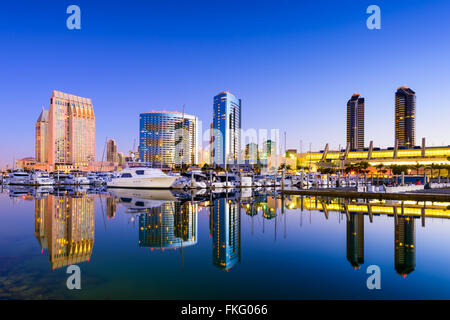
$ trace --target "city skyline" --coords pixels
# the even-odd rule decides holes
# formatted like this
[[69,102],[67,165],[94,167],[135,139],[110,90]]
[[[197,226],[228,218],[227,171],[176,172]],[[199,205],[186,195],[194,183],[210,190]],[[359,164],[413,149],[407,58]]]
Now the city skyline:
[[[450,94],[444,89],[449,85],[444,76],[450,69],[445,53],[448,47],[447,43],[434,41],[432,36],[444,23],[445,11],[450,5],[432,1],[411,6],[410,2],[380,3],[383,17],[382,30],[368,30],[365,25],[367,5],[335,4],[318,8],[311,4],[297,3],[286,13],[286,2],[273,7],[265,2],[246,23],[238,19],[255,8],[249,4],[230,2],[230,7],[241,9],[234,19],[239,26],[227,28],[209,18],[200,25],[181,19],[186,28],[182,30],[177,19],[183,16],[184,5],[174,11],[171,5],[159,4],[148,11],[152,22],[142,22],[142,5],[135,2],[125,9],[126,20],[117,22],[108,31],[101,27],[107,18],[120,16],[120,6],[112,3],[106,16],[100,14],[102,6],[79,1],[83,16],[82,29],[76,32],[65,29],[65,8],[44,3],[39,5],[31,3],[25,12],[18,9],[19,4],[8,3],[0,15],[1,26],[0,37],[7,45],[0,57],[5,62],[1,91],[4,108],[8,108],[0,134],[6,138],[0,144],[1,153],[0,166],[12,165],[13,160],[34,155],[34,125],[40,107],[47,104],[49,91],[56,89],[94,99],[97,119],[96,159],[100,159],[106,137],[115,139],[120,151],[128,152],[137,136],[137,114],[154,109],[180,109],[185,104],[187,113],[198,115],[205,128],[211,121],[210,108],[212,94],[226,89],[245,100],[242,118],[243,128],[276,128],[287,132],[287,147],[299,149],[301,139],[306,147],[311,141],[313,150],[320,150],[328,142],[332,150],[345,143],[345,120],[342,107],[351,92],[361,92],[366,98],[366,141],[373,140],[376,146],[392,146],[394,133],[393,98],[395,88],[405,85],[418,92],[416,137],[426,137],[429,145],[447,145]],[[407,26],[409,32],[402,33],[405,38],[421,44],[407,52],[399,48],[396,35]],[[194,9],[203,7],[202,19],[217,9],[217,5],[200,2],[188,10],[191,16],[199,15]],[[337,39],[343,42],[353,38],[359,39],[359,52],[350,52],[344,47],[338,47]],[[239,52],[221,52],[229,43],[220,37],[226,35],[242,44]],[[64,53],[50,45],[58,41],[71,43],[73,50]],[[346,74],[345,68],[360,68],[358,79]],[[59,77],[49,77],[47,70],[50,63]],[[319,96],[325,84],[327,88],[326,95]],[[182,48],[183,55],[174,51],[176,47]],[[210,28],[209,32],[203,31],[205,22]],[[27,91],[27,95],[16,98],[20,93]],[[174,16],[164,24],[169,14]],[[27,19],[34,15],[42,19]]]

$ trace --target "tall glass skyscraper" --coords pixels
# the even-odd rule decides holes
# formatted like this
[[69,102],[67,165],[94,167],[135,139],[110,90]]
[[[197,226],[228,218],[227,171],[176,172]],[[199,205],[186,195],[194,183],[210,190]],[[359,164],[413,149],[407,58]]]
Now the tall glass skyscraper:
[[397,142],[399,147],[405,147],[410,148],[415,146],[415,129],[416,131],[415,122],[416,96],[414,91],[407,87],[403,86],[398,88],[395,97],[395,138]]
[[198,164],[198,118],[194,116],[177,112],[153,112],[140,114],[140,161],[156,165],[163,164],[169,166],[186,164],[189,165]]
[[217,166],[224,167],[226,159],[227,164],[235,163],[240,160],[241,156],[241,100],[236,98],[234,95],[226,91],[220,93],[214,97],[213,116],[213,130],[212,153],[211,155],[212,163]]
[[365,99],[361,97],[359,93],[354,93],[350,99],[347,104],[347,142],[350,146],[351,149],[364,149],[364,107]]

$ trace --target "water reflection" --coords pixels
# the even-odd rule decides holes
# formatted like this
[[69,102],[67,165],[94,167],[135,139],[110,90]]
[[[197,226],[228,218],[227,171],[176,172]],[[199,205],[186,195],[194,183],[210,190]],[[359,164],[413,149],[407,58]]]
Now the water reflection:
[[347,222],[347,259],[350,263],[355,269],[359,269],[362,264],[364,264],[364,216],[360,212],[355,214],[351,214],[350,218]]
[[17,187],[6,190],[12,198],[28,200],[35,199],[35,236],[43,252],[48,251],[50,264],[53,269],[90,260],[93,251],[95,222],[94,211],[94,199],[99,197],[102,214],[109,219],[115,218],[118,213],[126,215],[137,229],[139,247],[154,250],[181,249],[194,246],[198,243],[198,213],[203,212],[209,215],[209,232],[211,237],[212,265],[221,270],[228,271],[241,262],[242,214],[248,215],[251,223],[250,232],[253,236],[255,222],[261,226],[262,233],[266,232],[268,225],[273,228],[274,240],[277,240],[277,234],[280,224],[284,227],[284,238],[287,238],[286,223],[286,213],[298,214],[303,220],[303,211],[323,215],[323,220],[328,220],[332,212],[336,212],[340,221],[345,219],[346,229],[346,259],[354,269],[359,269],[364,264],[365,246],[365,223],[373,221],[375,216],[386,215],[392,217],[394,236],[394,269],[398,275],[405,277],[416,269],[416,218],[424,228],[426,219],[435,218],[450,218],[449,203],[407,201],[353,200],[345,199],[295,196],[283,197],[274,193],[257,193],[247,190],[239,192],[217,193],[176,193],[169,191],[118,189],[113,190],[69,189],[41,189]]
[[241,260],[241,220],[240,213],[241,207],[240,198],[235,198],[229,197],[226,193],[225,197],[221,198],[215,199],[210,209],[210,233],[212,236],[213,242],[212,247],[213,265],[220,269],[228,271],[232,267]]
[[398,218],[398,222],[395,226],[395,269],[399,275],[404,277],[414,271],[416,263],[415,244],[416,233],[415,226],[415,222],[414,218],[402,216]]
[[89,261],[93,249],[94,241],[95,220],[94,213],[94,199],[84,192],[78,195],[67,196],[49,195],[45,198],[35,199],[35,235],[41,247],[42,251],[48,250],[49,259],[52,269],[60,268],[69,265]]

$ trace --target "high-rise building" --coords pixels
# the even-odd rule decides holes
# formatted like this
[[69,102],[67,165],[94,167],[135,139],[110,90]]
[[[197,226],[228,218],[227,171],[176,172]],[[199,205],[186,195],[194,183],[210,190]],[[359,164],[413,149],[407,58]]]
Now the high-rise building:
[[271,140],[267,140],[263,142],[263,149],[262,154],[263,152],[263,158],[270,158],[271,156],[276,154],[276,146],[275,141]]
[[411,148],[415,146],[415,133],[416,129],[415,122],[416,96],[414,91],[407,87],[403,86],[398,88],[395,95],[395,139],[398,143],[398,147],[402,147]]
[[80,97],[54,90],[50,99],[49,120],[49,128],[48,161],[51,166],[64,165],[71,165],[75,167],[87,166],[89,161],[95,161],[95,117],[92,104],[91,99]]
[[245,148],[245,160],[249,160],[249,162],[253,164],[257,162],[260,159],[259,150],[258,144],[251,142],[252,143],[248,143]]
[[213,116],[213,147],[212,154],[213,164],[217,166],[223,167],[227,164],[237,163],[240,159],[241,153],[241,100],[236,98],[233,94],[226,91],[220,93],[214,97]]
[[107,147],[107,161],[110,162],[119,162],[118,157],[117,149],[117,145],[114,139],[109,139],[107,142],[106,149]]
[[354,93],[350,99],[347,104],[347,142],[350,146],[351,149],[364,149],[364,108],[365,98],[361,97],[359,93]]
[[40,163],[44,163],[48,161],[48,120],[49,112],[43,108],[39,117],[35,125],[35,160]]
[[156,165],[163,164],[168,166],[179,165],[192,165],[198,163],[198,118],[192,115],[176,112],[153,112],[140,114],[140,161]]

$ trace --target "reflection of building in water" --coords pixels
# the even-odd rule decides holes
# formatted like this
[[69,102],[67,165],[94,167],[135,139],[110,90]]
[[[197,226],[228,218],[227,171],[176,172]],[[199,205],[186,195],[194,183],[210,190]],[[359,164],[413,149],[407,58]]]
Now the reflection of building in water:
[[[116,199],[113,197],[107,197],[106,202],[106,211],[107,217],[111,219],[115,217],[116,209],[117,211],[116,203]],[[100,201],[102,201],[102,200],[100,197]]]
[[360,268],[360,265],[364,263],[364,215],[360,213],[356,214],[350,214],[350,218],[347,222],[347,259],[355,269]]
[[197,243],[197,204],[189,202],[179,203],[181,202],[165,202],[160,206],[147,209],[147,212],[139,216],[139,247],[160,248],[163,250],[167,248],[175,248],[193,245]]
[[240,202],[228,200],[227,198],[222,198],[214,200],[214,205],[211,209],[212,221],[213,247],[213,264],[217,267],[223,270],[228,270],[236,264],[236,262],[240,262],[241,252],[240,234],[241,232],[240,209]]
[[397,225],[395,227],[395,268],[398,274],[406,277],[406,275],[414,271],[416,263],[415,240],[415,223],[414,218],[409,217],[399,216]]
[[281,199],[276,198],[271,196],[267,196],[267,206],[263,205],[263,217],[270,220],[271,219],[275,218],[277,214],[277,209],[280,208],[281,208],[282,202],[281,204]]
[[89,260],[91,255],[94,242],[95,219],[94,214],[94,199],[85,194],[77,197],[61,196],[48,195],[48,198],[35,200],[35,235],[41,245],[42,250],[48,248],[50,262],[53,269]]
[[36,199],[35,202],[35,235],[42,249],[42,251],[47,248],[47,237],[45,225],[46,223],[46,213],[48,209],[48,203],[47,198],[42,198],[44,199]]

